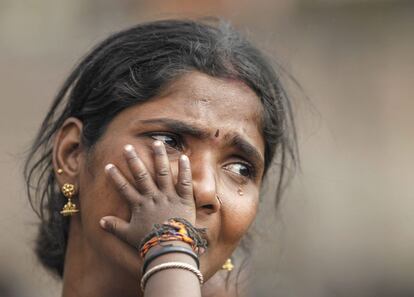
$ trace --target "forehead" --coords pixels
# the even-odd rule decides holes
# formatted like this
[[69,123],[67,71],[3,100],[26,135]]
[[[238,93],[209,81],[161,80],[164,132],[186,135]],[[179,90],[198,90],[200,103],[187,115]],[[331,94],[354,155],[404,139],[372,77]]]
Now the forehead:
[[129,110],[130,115],[138,120],[156,118],[172,118],[182,121],[186,121],[209,130],[214,134],[218,129],[220,133],[231,132],[237,132],[245,137],[263,153],[264,147],[264,143],[261,131],[261,120],[262,106],[260,100],[254,92],[247,85],[240,81],[228,79],[215,78],[198,72],[191,72],[184,75],[172,83],[159,95],[144,103],[134,107]]
[[[255,118],[260,115],[261,105],[260,101],[256,94],[244,83],[238,80],[232,79],[215,78],[199,72],[190,72],[175,81],[167,87],[165,91],[160,94],[160,99],[164,97],[174,98],[179,101],[190,103],[192,108],[200,111],[206,111],[210,108],[217,113],[227,113],[236,112],[243,113],[247,116],[252,116]],[[219,107],[226,107],[226,109],[216,109]]]

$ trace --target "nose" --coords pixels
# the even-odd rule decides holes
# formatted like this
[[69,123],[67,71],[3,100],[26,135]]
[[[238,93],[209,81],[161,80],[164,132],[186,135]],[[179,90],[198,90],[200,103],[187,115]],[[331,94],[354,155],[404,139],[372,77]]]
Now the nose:
[[201,212],[209,215],[218,212],[221,204],[217,198],[217,190],[216,175],[213,167],[205,162],[192,162],[192,166],[193,188],[195,201],[197,212]]

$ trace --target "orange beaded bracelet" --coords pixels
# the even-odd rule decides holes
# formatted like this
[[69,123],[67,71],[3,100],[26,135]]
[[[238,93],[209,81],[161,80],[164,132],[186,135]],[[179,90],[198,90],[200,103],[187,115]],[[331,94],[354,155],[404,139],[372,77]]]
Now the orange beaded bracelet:
[[159,244],[163,242],[174,241],[182,241],[188,243],[191,247],[194,252],[198,253],[206,249],[206,241],[202,237],[200,233],[205,232],[205,229],[198,229],[194,227],[188,222],[184,219],[180,218],[172,218],[160,225],[155,225],[155,229],[145,237],[140,246],[140,254],[143,259],[150,248]]

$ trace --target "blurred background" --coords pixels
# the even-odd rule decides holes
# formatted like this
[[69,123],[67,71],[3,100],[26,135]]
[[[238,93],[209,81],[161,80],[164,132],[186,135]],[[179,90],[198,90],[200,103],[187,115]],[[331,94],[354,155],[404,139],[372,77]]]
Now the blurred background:
[[414,296],[414,187],[412,183],[414,163],[414,99],[414,1],[384,0],[215,0],[205,1],[175,0],[117,0],[36,0],[0,0],[0,149],[0,189],[0,296],[60,296],[61,283],[40,267],[32,251],[37,220],[27,202],[22,177],[22,153],[34,136],[59,86],[75,64],[89,48],[110,34],[139,22],[164,18],[218,16],[226,18],[247,35],[297,79],[304,91],[289,80],[285,80],[291,94],[298,124],[302,168],[292,182],[276,213],[271,198],[264,199],[256,226],[256,245],[252,248],[255,262],[252,296],[312,297],[357,296]]

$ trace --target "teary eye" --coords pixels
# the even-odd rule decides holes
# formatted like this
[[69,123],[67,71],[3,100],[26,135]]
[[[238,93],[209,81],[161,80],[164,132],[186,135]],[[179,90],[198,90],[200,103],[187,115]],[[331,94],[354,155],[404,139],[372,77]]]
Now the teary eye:
[[154,133],[150,135],[154,140],[158,140],[161,141],[167,146],[174,149],[181,150],[182,150],[183,146],[178,136],[167,134],[158,133],[156,134]]
[[251,165],[244,163],[232,163],[225,166],[225,169],[239,175],[244,177],[251,178],[254,176],[254,171]]

